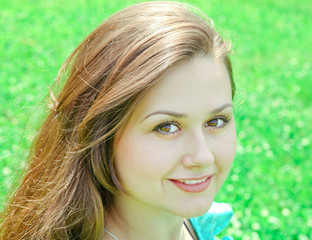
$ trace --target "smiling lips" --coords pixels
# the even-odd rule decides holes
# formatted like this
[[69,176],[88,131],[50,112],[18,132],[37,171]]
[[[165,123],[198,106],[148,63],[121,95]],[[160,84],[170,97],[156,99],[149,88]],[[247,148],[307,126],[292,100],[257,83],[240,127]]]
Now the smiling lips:
[[213,175],[211,175],[209,176],[204,178],[198,179],[168,179],[179,188],[184,191],[193,193],[197,193],[201,192],[205,190],[209,187]]

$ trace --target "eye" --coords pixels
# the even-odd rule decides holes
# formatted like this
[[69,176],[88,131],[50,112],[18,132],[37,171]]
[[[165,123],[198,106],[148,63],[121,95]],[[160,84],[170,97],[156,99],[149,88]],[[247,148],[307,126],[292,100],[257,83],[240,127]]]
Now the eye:
[[180,129],[177,125],[176,123],[166,122],[161,124],[160,124],[156,126],[153,130],[154,131],[161,134],[174,134],[180,131]]
[[225,118],[221,117],[217,117],[217,118],[212,119],[208,121],[205,125],[205,127],[221,128],[224,127],[229,120]]

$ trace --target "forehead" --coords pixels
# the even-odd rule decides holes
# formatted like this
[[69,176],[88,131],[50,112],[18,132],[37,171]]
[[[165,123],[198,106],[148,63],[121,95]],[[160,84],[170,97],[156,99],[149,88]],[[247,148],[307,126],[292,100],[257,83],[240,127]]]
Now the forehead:
[[225,103],[232,102],[231,84],[227,70],[224,63],[221,59],[215,59],[209,56],[197,56],[188,61],[179,64],[170,69],[161,81],[155,86],[151,90],[137,107],[137,112],[142,113],[160,110],[172,110],[180,112],[189,112],[193,110],[199,110],[203,108],[207,110],[218,107]]

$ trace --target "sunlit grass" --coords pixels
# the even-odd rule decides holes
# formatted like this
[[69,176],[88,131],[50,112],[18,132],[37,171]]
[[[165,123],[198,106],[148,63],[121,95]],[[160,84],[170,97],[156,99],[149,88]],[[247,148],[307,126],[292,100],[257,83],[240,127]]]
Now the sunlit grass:
[[[228,202],[234,207],[235,215],[226,233],[232,235],[237,239],[284,239],[312,239],[311,230],[312,226],[311,187],[312,152],[311,148],[312,132],[310,125],[312,121],[311,90],[312,68],[311,57],[312,53],[311,16],[312,2],[308,0],[294,1],[295,0],[281,1],[266,0],[260,1],[234,0],[225,1],[207,0],[191,2],[202,9],[213,19],[218,30],[233,43],[234,53],[232,57],[238,89],[236,97],[236,119],[238,140],[237,153],[231,174],[219,194],[216,200]],[[34,2],[33,1],[4,1],[0,3],[0,24],[2,31],[0,41],[0,196],[7,196],[10,188],[23,166],[31,140],[46,108],[45,99],[61,64],[78,43],[107,16],[134,1],[38,1]]]

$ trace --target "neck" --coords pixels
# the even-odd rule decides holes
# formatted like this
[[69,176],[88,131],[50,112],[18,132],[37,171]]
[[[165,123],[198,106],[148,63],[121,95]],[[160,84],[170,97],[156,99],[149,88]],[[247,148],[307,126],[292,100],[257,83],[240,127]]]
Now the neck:
[[[154,209],[149,206],[144,206],[144,205],[135,203],[135,201],[131,201],[127,202],[127,205],[123,204],[119,204],[118,200],[116,200],[113,205],[113,206],[106,216],[105,223],[105,228],[119,240],[147,240],[145,239],[154,240],[178,240],[182,239],[182,235],[183,218],[166,212],[159,209]],[[106,239],[114,239],[106,233]]]

